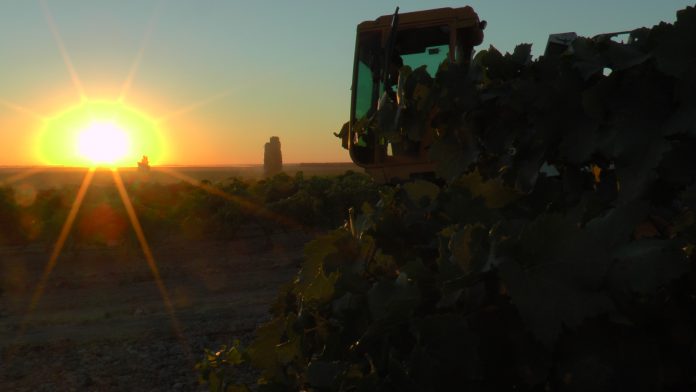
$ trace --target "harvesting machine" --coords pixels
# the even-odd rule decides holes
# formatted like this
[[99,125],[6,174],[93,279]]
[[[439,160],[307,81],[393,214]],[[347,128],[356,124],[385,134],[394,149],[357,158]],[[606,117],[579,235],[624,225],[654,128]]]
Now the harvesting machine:
[[[342,146],[349,151],[352,160],[380,183],[423,176],[428,177],[434,173],[435,163],[429,149],[434,137],[430,124],[426,124],[426,133],[418,140],[411,140],[407,137],[383,138],[363,125],[374,120],[379,108],[387,103],[396,107],[393,122],[397,124],[402,111],[406,107],[400,98],[401,79],[399,74],[406,66],[412,71],[422,66],[433,79],[441,64],[447,62],[467,67],[472,60],[475,47],[482,43],[486,21],[482,21],[470,6],[456,8],[442,8],[399,14],[397,9],[393,15],[385,15],[373,20],[358,24],[357,29],[351,90],[350,117],[336,136],[341,138]],[[575,33],[550,34],[544,55],[559,55],[568,49],[577,37]],[[593,37],[597,39],[610,38],[620,35],[627,35],[630,43],[630,32],[616,32]]]

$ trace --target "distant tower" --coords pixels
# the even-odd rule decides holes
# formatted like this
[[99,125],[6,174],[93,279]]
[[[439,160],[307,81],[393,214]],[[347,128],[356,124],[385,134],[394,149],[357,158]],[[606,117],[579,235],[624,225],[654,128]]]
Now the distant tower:
[[278,136],[271,137],[269,142],[265,144],[264,149],[264,175],[267,177],[272,176],[281,172],[282,170],[282,161],[281,146],[280,141]]

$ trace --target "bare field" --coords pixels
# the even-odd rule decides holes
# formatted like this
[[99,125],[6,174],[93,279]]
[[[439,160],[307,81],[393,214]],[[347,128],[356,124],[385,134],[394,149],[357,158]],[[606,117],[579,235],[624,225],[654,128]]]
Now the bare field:
[[[267,235],[249,228],[232,240],[223,242],[173,240],[157,244],[152,250],[168,298],[164,298],[139,247],[126,244],[112,247],[77,247],[63,251],[46,283],[44,291],[34,310],[30,304],[51,253],[43,245],[0,249],[0,278],[5,291],[0,297],[0,391],[187,391],[206,390],[199,384],[193,365],[203,356],[203,347],[216,348],[237,338],[248,341],[254,327],[267,318],[267,310],[281,285],[289,281],[297,271],[303,247],[311,235],[303,232],[280,232]],[[174,314],[167,311],[166,300],[172,304]]]

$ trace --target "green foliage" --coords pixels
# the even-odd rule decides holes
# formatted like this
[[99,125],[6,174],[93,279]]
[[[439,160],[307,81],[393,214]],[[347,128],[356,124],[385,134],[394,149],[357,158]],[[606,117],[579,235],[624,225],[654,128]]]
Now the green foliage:
[[21,236],[17,231],[17,229],[20,225],[20,218],[19,209],[15,202],[15,193],[13,189],[5,187],[1,187],[0,190],[0,245],[14,245],[21,241]]
[[[312,177],[306,180],[300,171],[292,182],[295,192],[286,197],[269,203],[268,209],[307,227],[314,227],[329,228],[336,227],[347,219],[347,212],[350,207],[366,202],[375,202],[378,196],[377,190],[372,180],[365,175],[349,171],[342,175],[333,177]],[[278,176],[271,178],[275,180]]]
[[[493,48],[479,53],[469,68],[444,64],[434,79],[428,79],[417,69],[402,83],[399,93],[405,105],[398,124],[390,123],[391,113],[379,112],[357,126],[396,142],[421,140],[428,131],[437,136],[430,151],[436,156],[443,185],[418,181],[380,189],[377,203],[356,201],[349,224],[315,239],[305,248],[305,260],[296,279],[281,291],[270,322],[258,328],[256,338],[249,347],[235,346],[236,363],[208,355],[199,365],[204,379],[236,385],[239,369],[250,365],[260,369],[259,390],[335,391],[514,390],[592,391],[601,390],[690,390],[695,387],[696,359],[696,173],[693,156],[696,139],[696,22],[696,9],[690,7],[677,13],[677,22],[639,31],[637,42],[623,45],[606,39],[578,39],[563,56],[530,60],[528,44],[505,56]],[[314,209],[307,189],[300,204]]]
[[[266,180],[258,181],[231,178],[217,185],[205,180],[197,185],[183,182],[170,184],[135,181],[125,184],[136,213],[149,241],[154,243],[173,238],[204,239],[234,239],[240,228],[246,225],[260,226],[267,233],[281,228],[306,229],[337,227],[348,219],[347,208],[359,201],[373,201],[377,199],[377,191],[371,179],[364,174],[349,172],[339,176],[305,178],[300,171],[294,178],[282,173]],[[77,187],[52,188],[35,191],[28,197],[22,196],[23,188],[2,187],[0,194],[0,245],[25,245],[32,242],[50,245],[56,240],[77,195]],[[115,186],[93,184],[88,190],[78,213],[70,235],[69,244],[97,246],[136,241],[126,211]]]

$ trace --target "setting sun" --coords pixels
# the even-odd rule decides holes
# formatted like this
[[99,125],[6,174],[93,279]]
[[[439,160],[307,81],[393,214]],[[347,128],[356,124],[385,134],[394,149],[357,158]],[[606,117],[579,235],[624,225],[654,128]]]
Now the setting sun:
[[50,165],[71,166],[135,166],[143,155],[147,155],[151,163],[157,164],[161,161],[166,149],[160,130],[155,120],[132,107],[116,101],[86,101],[56,114],[46,121],[40,137],[37,141],[38,153],[42,160]]
[[130,149],[130,142],[125,132],[117,125],[112,122],[97,122],[92,123],[78,135],[77,146],[77,153],[93,162],[95,164],[113,164],[121,159],[129,153]]

